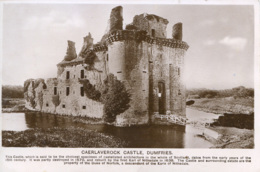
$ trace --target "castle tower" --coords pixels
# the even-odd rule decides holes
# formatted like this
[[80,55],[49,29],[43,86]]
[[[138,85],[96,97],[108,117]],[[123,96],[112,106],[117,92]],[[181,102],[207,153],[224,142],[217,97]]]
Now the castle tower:
[[[185,42],[182,42],[182,23],[177,23],[173,28],[172,39],[166,39],[166,29],[168,22],[168,20],[152,14],[142,14],[134,17],[133,22],[127,26],[127,30],[122,30],[119,22],[116,29],[113,30],[108,38],[108,50],[109,60],[108,64],[109,72],[115,75],[119,80],[123,81],[131,93],[131,107],[124,113],[118,116],[117,121],[120,123],[147,123],[153,114],[172,114],[185,116],[186,101],[185,100],[185,88],[183,80],[184,56],[188,46]],[[114,17],[112,21],[123,21],[122,15],[110,15]],[[115,14],[115,9],[120,10],[116,14],[121,14],[122,9],[117,7],[111,11]],[[110,17],[110,26],[113,25]]]

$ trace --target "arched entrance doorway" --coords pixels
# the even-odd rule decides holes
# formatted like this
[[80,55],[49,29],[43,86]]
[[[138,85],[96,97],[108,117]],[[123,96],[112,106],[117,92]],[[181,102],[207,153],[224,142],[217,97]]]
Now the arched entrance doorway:
[[166,114],[166,96],[165,87],[165,83],[163,82],[158,82],[158,91],[159,89],[158,93],[158,97],[159,101],[158,100],[159,104],[159,114]]

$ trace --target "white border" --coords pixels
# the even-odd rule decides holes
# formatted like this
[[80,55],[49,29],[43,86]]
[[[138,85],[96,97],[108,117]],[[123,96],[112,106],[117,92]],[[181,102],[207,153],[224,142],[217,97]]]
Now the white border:
[[[33,171],[74,171],[115,171],[124,170],[125,172],[130,171],[173,171],[201,171],[199,172],[208,171],[214,172],[219,170],[242,172],[246,171],[251,172],[255,172],[260,171],[260,165],[259,161],[260,157],[260,133],[259,135],[260,124],[255,122],[255,149],[171,149],[175,154],[177,156],[195,155],[200,156],[251,156],[253,160],[251,164],[222,164],[200,163],[187,166],[114,166],[65,166],[53,163],[18,163],[10,165],[4,162],[4,155],[9,154],[24,155],[32,153],[42,155],[49,154],[53,155],[54,154],[68,154],[79,155],[83,148],[77,148],[73,149],[69,148],[5,148],[1,147],[0,153],[1,157],[0,166],[0,171],[24,171],[28,172]],[[259,48],[260,44],[259,39],[260,39],[259,34],[260,29],[259,24],[259,1],[255,0],[231,0],[227,1],[207,0],[198,0],[194,1],[188,0],[171,0],[157,1],[153,0],[145,1],[146,0],[139,1],[135,0],[129,1],[113,0],[115,1],[93,1],[95,0],[87,1],[83,0],[69,1],[68,0],[62,1],[52,1],[0,1],[0,12],[3,14],[3,3],[50,3],[81,4],[79,3],[88,4],[100,4],[98,3],[107,4],[159,4],[192,5],[230,5],[228,4],[237,5],[254,5],[255,15],[255,38],[254,49],[255,57],[254,61],[255,97],[255,121],[260,121],[259,110],[259,97],[260,81],[259,83],[260,72],[259,68],[260,64],[260,55]],[[2,66],[2,29],[1,28],[0,56],[1,56],[0,63]],[[0,29],[2,26],[2,15],[0,15]],[[139,149],[130,149],[134,151]],[[2,77],[2,69],[0,73]],[[149,149],[141,149],[145,151]],[[155,150],[162,150],[160,149],[152,149]]]

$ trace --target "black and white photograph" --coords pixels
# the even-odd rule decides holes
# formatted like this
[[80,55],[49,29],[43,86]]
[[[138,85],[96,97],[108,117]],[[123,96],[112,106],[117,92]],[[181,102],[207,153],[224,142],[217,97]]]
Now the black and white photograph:
[[152,1],[94,1],[88,0],[68,1],[45,1],[0,1],[0,33],[1,93],[0,138],[1,142],[0,171],[6,172],[65,171],[123,171],[127,172],[140,171],[209,171],[216,172],[221,170],[241,172],[245,171],[256,172],[260,170],[259,161],[260,149],[258,108],[260,83],[259,22],[259,0],[237,1],[221,1],[213,0],[199,1],[186,0],[170,1],[164,0],[160,2]]
[[171,148],[230,149],[254,149],[254,22],[254,5],[185,5],[145,4],[78,4],[26,3],[8,3],[3,5],[2,46],[3,44],[2,61],[2,147],[42,147],[65,148]]

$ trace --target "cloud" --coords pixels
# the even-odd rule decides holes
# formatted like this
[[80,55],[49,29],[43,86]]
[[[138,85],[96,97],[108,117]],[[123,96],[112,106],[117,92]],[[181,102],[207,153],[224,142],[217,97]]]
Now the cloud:
[[228,36],[219,41],[219,43],[227,46],[233,49],[233,50],[242,51],[245,47],[247,43],[247,39],[239,37],[230,37]]

